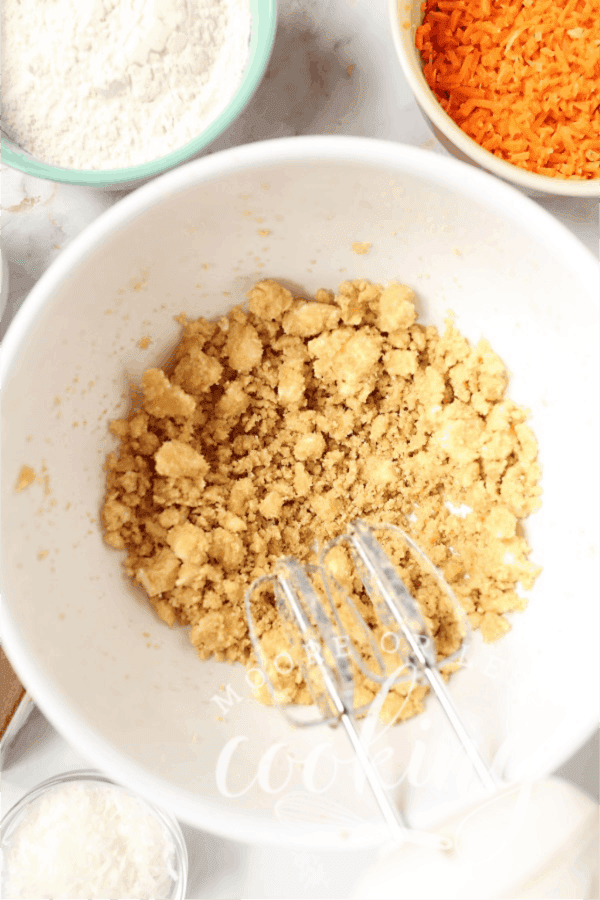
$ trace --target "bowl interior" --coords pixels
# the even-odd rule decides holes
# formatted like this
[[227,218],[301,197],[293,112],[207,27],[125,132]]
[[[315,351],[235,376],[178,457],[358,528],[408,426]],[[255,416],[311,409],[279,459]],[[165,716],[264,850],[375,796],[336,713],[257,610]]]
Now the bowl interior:
[[37,177],[71,184],[120,189],[131,187],[172,168],[194,157],[220,135],[244,109],[258,86],[269,62],[276,30],[277,11],[276,0],[250,0],[251,21],[247,61],[240,84],[232,97],[224,98],[226,102],[213,119],[196,138],[166,155],[138,166],[108,170],[76,170],[58,167],[39,161],[3,133],[2,138],[2,154],[3,162],[15,169]]
[[[458,327],[473,341],[484,335],[509,366],[511,397],[531,410],[543,468],[544,507],[526,523],[534,560],[544,567],[525,612],[513,617],[513,630],[497,644],[485,645],[477,638],[466,669],[451,680],[452,695],[486,758],[499,755],[507,778],[538,777],[566,759],[593,727],[596,715],[597,533],[597,303],[594,262],[577,241],[535,204],[483,173],[411,148],[351,139],[294,139],[249,146],[199,160],[146,186],[118,203],[71,245],[36,286],[5,337],[3,427],[3,631],[6,648],[20,676],[52,722],[96,764],[189,822],[233,837],[320,846],[342,846],[379,841],[384,835],[368,790],[355,778],[349,750],[339,729],[292,730],[276,710],[256,704],[240,668],[198,659],[182,627],[169,630],[121,573],[121,555],[104,544],[99,523],[106,453],[115,447],[106,425],[128,409],[128,386],[149,366],[166,359],[180,336],[176,314],[216,316],[238,303],[256,280],[273,276],[301,294],[336,285],[345,278],[399,279],[415,287],[422,321],[440,326],[453,309]],[[377,748],[391,747],[386,774],[412,823],[425,827],[461,804],[473,790],[459,749],[433,700],[424,715],[379,737]],[[33,467],[37,480],[21,493],[14,488],[23,464]],[[367,256],[357,256],[350,247],[357,240],[373,244]],[[147,335],[153,341],[146,350],[138,342]]]
[[454,156],[464,162],[468,162],[491,172],[498,177],[523,189],[529,195],[539,197],[550,195],[597,198],[600,184],[600,180],[574,181],[549,177],[528,171],[501,159],[482,147],[464,132],[442,108],[430,88],[423,74],[420,54],[415,45],[416,29],[422,22],[421,0],[388,0],[390,22],[395,46],[403,72],[428,123],[444,147]]

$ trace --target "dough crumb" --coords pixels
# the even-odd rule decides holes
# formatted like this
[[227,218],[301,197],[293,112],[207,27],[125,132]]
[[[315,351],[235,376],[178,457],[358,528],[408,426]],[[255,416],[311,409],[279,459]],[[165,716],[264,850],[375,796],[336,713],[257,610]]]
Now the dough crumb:
[[371,248],[372,244],[369,242],[355,242],[351,245],[351,249],[358,255],[364,255],[368,254]]
[[[342,282],[336,291],[320,289],[313,298],[297,297],[274,279],[257,282],[248,295],[248,310],[239,305],[217,321],[180,319],[183,333],[167,370],[152,368],[143,373],[136,406],[127,418],[114,421],[110,429],[120,443],[119,453],[109,453],[102,519],[108,545],[126,551],[125,570],[145,591],[158,616],[170,626],[187,625],[198,656],[256,666],[245,617],[244,593],[256,577],[271,572],[280,558],[291,555],[304,563],[315,562],[315,548],[341,535],[355,518],[395,525],[408,532],[443,574],[471,622],[487,642],[498,639],[511,627],[506,615],[526,607],[520,588],[531,589],[538,574],[521,523],[541,505],[536,439],[527,422],[528,413],[508,398],[505,365],[484,339],[474,346],[448,320],[443,333],[418,321],[414,290],[398,282],[382,286],[362,279]],[[439,659],[447,658],[460,644],[460,629],[443,591],[408,553],[391,545],[388,551],[434,633]],[[286,633],[267,590],[255,603],[256,628],[269,659],[287,650]],[[381,715],[390,722],[421,712],[426,687],[395,685],[386,700]],[[383,634],[341,550],[331,555],[337,581],[361,608],[377,641]],[[270,670],[282,702],[311,703],[310,695],[293,658],[290,670]],[[378,686],[356,670],[356,702],[370,703]],[[35,477],[33,470],[23,466],[17,488],[25,488]],[[265,687],[256,690],[257,699],[269,702]],[[356,622],[346,623],[355,638]]]
[[16,485],[16,491],[22,491],[28,488],[35,480],[35,471],[30,467],[26,465],[23,465],[20,470]]

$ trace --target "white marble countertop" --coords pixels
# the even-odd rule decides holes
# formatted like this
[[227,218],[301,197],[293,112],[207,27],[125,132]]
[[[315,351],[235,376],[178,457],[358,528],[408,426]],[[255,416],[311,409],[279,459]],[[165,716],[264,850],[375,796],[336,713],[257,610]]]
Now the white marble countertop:
[[[444,152],[424,122],[399,67],[388,26],[386,0],[279,0],[279,23],[273,55],[267,75],[244,114],[210,147],[210,152],[256,140],[302,134],[348,134],[377,137],[424,147],[434,152]],[[235,898],[348,897],[359,876],[374,859],[374,851],[318,854],[238,844],[183,826],[191,861],[187,898]],[[2,248],[9,265],[10,294],[0,327],[0,337],[36,281],[73,238],[123,194],[42,181],[2,167]],[[67,770],[90,765],[47,722],[36,710],[6,757],[2,779],[3,811],[41,780]],[[598,211],[596,201],[549,200],[540,201],[585,243],[595,255],[598,251]],[[560,772],[597,797],[598,741],[594,737]]]

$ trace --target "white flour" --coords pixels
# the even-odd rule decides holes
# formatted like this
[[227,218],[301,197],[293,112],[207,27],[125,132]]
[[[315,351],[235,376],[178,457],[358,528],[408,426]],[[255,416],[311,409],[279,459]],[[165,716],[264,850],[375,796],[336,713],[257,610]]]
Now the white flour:
[[195,138],[228,104],[240,82],[248,56],[250,29],[249,0],[2,0],[2,117],[4,130],[39,161],[75,169],[111,169],[141,164],[167,154]]

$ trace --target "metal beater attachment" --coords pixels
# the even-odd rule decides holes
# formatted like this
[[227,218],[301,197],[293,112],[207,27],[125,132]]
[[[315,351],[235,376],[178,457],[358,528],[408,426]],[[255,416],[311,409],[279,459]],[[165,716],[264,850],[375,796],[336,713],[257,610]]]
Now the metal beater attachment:
[[[354,677],[356,669],[381,686],[382,695],[400,683],[425,683],[432,689],[485,788],[495,789],[495,781],[466,730],[449,695],[439,668],[463,656],[471,634],[465,614],[447,582],[415,542],[401,529],[388,525],[369,525],[362,520],[354,520],[348,532],[328,543],[321,551],[318,565],[302,565],[291,556],[278,561],[274,573],[256,579],[245,594],[246,612],[253,647],[271,697],[292,724],[303,727],[326,723],[344,727],[376,800],[395,838],[405,839],[408,829],[401,815],[388,796],[362,742],[355,720],[382,699],[378,694],[371,704],[356,707]],[[397,570],[374,534],[400,538],[435,580],[451,608],[460,633],[459,647],[450,655],[438,661],[435,642],[420,607],[403,582]],[[364,615],[365,604],[355,602],[341,583],[335,563],[336,548],[343,549],[367,597],[369,618],[374,617],[393,652],[383,654]],[[312,712],[286,704],[285,693],[276,685],[277,675],[297,667],[313,702]],[[265,610],[265,596],[276,605],[281,625],[276,646],[263,639],[264,627],[256,609]],[[411,840],[440,847],[449,845],[444,838],[410,831]]]

